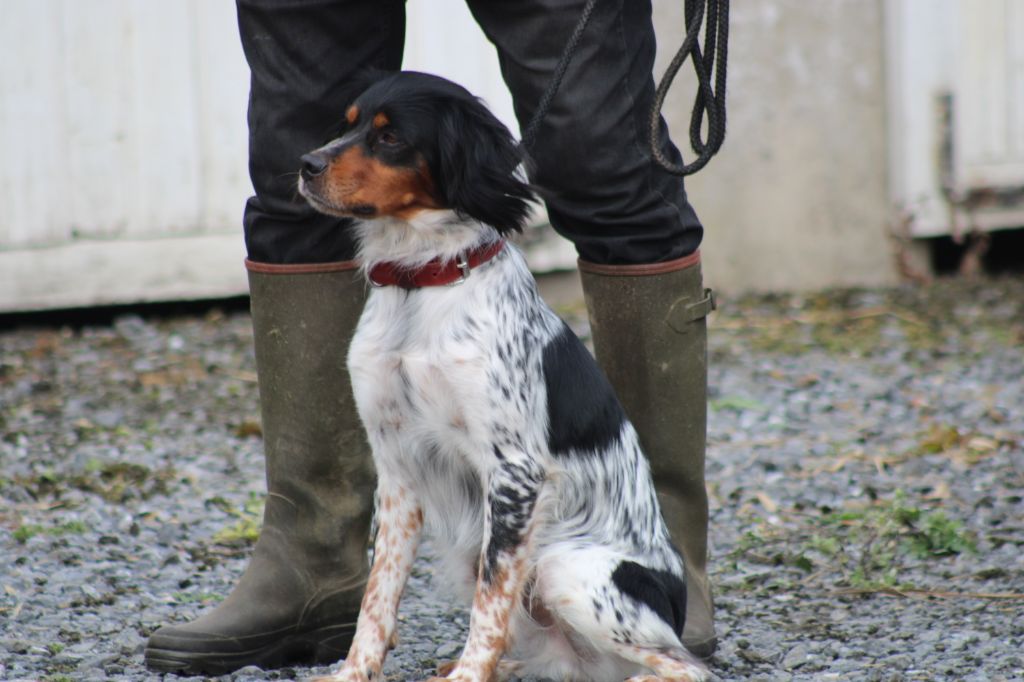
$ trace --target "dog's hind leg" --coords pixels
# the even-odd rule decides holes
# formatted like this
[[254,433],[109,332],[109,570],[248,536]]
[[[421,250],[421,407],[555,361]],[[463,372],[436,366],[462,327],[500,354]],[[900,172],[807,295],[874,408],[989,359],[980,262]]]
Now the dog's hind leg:
[[[563,545],[547,547],[537,567],[537,590],[542,601],[560,623],[568,641],[587,646],[574,663],[577,678],[597,680],[621,680],[626,677],[633,682],[702,682],[708,678],[707,668],[687,653],[679,639],[682,623],[675,620],[685,609],[685,597],[677,594],[673,588],[673,573],[645,568],[620,552],[605,546],[575,547]],[[557,661],[549,664],[554,671]]]
[[523,665],[522,661],[507,659],[502,659],[498,664],[496,669],[492,677],[492,682],[506,682],[517,675],[522,671]]
[[315,682],[372,682],[379,679],[385,656],[395,633],[398,604],[411,570],[418,545],[423,523],[422,511],[414,495],[404,486],[389,483],[383,476],[378,484],[378,529],[374,544],[374,559],[360,609],[355,637],[342,667],[335,675],[317,678]]
[[628,678],[625,682],[704,682],[710,678],[710,674],[705,666],[694,658],[680,645],[679,649],[664,650],[654,649],[637,646],[622,646],[615,652],[623,658],[652,670],[654,674],[643,674]]

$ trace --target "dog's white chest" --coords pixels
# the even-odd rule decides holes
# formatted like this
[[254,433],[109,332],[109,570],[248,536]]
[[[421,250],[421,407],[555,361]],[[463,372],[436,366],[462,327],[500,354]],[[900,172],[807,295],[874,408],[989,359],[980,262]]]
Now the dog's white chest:
[[410,302],[401,292],[378,291],[368,304],[350,348],[349,365],[357,405],[371,441],[379,438],[399,442],[404,455],[414,457],[432,443],[451,443],[467,450],[473,449],[473,441],[480,436],[480,406],[486,402],[486,354],[478,334],[470,334],[469,325],[477,332],[485,326],[486,311],[476,310],[470,319],[466,306],[441,308],[420,306]]

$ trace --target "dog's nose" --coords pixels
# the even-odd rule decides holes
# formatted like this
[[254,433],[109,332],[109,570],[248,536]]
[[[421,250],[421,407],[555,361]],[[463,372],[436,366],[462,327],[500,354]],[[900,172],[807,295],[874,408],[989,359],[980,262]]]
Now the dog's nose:
[[301,171],[305,177],[314,177],[323,173],[329,165],[327,160],[321,155],[314,152],[303,155],[301,159],[303,165]]

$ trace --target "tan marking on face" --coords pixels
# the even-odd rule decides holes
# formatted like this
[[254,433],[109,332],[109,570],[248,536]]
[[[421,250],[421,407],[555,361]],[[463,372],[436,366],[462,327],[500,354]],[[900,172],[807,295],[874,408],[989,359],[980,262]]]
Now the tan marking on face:
[[387,126],[390,122],[388,116],[383,112],[379,112],[373,117],[372,124],[375,129],[379,129]]
[[346,121],[351,125],[355,123],[358,119],[359,115],[359,108],[355,105],[351,105],[347,110],[345,114]]
[[377,159],[367,155],[361,146],[355,145],[345,150],[332,161],[326,173],[308,185],[309,190],[328,204],[339,208],[342,212],[359,207],[371,207],[375,210],[372,217],[393,216],[407,221],[423,210],[441,208],[433,194],[433,184],[425,165],[421,164],[419,168],[409,168],[388,166]]

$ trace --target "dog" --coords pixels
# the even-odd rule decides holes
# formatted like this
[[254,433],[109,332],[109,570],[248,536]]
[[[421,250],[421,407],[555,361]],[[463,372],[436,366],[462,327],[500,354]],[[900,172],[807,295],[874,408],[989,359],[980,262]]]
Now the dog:
[[535,194],[521,174],[523,158],[509,131],[467,90],[438,76],[400,71],[375,80],[346,111],[340,136],[302,157],[298,191],[318,212],[354,218],[361,269],[372,288],[350,345],[348,362],[357,408],[369,440],[378,476],[373,562],[350,651],[337,673],[322,679],[348,682],[380,680],[383,661],[395,635],[397,607],[423,534],[441,551],[442,572],[471,607],[469,634],[460,658],[430,680],[484,681],[526,675],[569,680],[707,680],[708,670],[681,645],[686,598],[683,559],[671,542],[637,436],[609,384],[582,343],[541,298],[522,253],[505,238],[523,227]]

